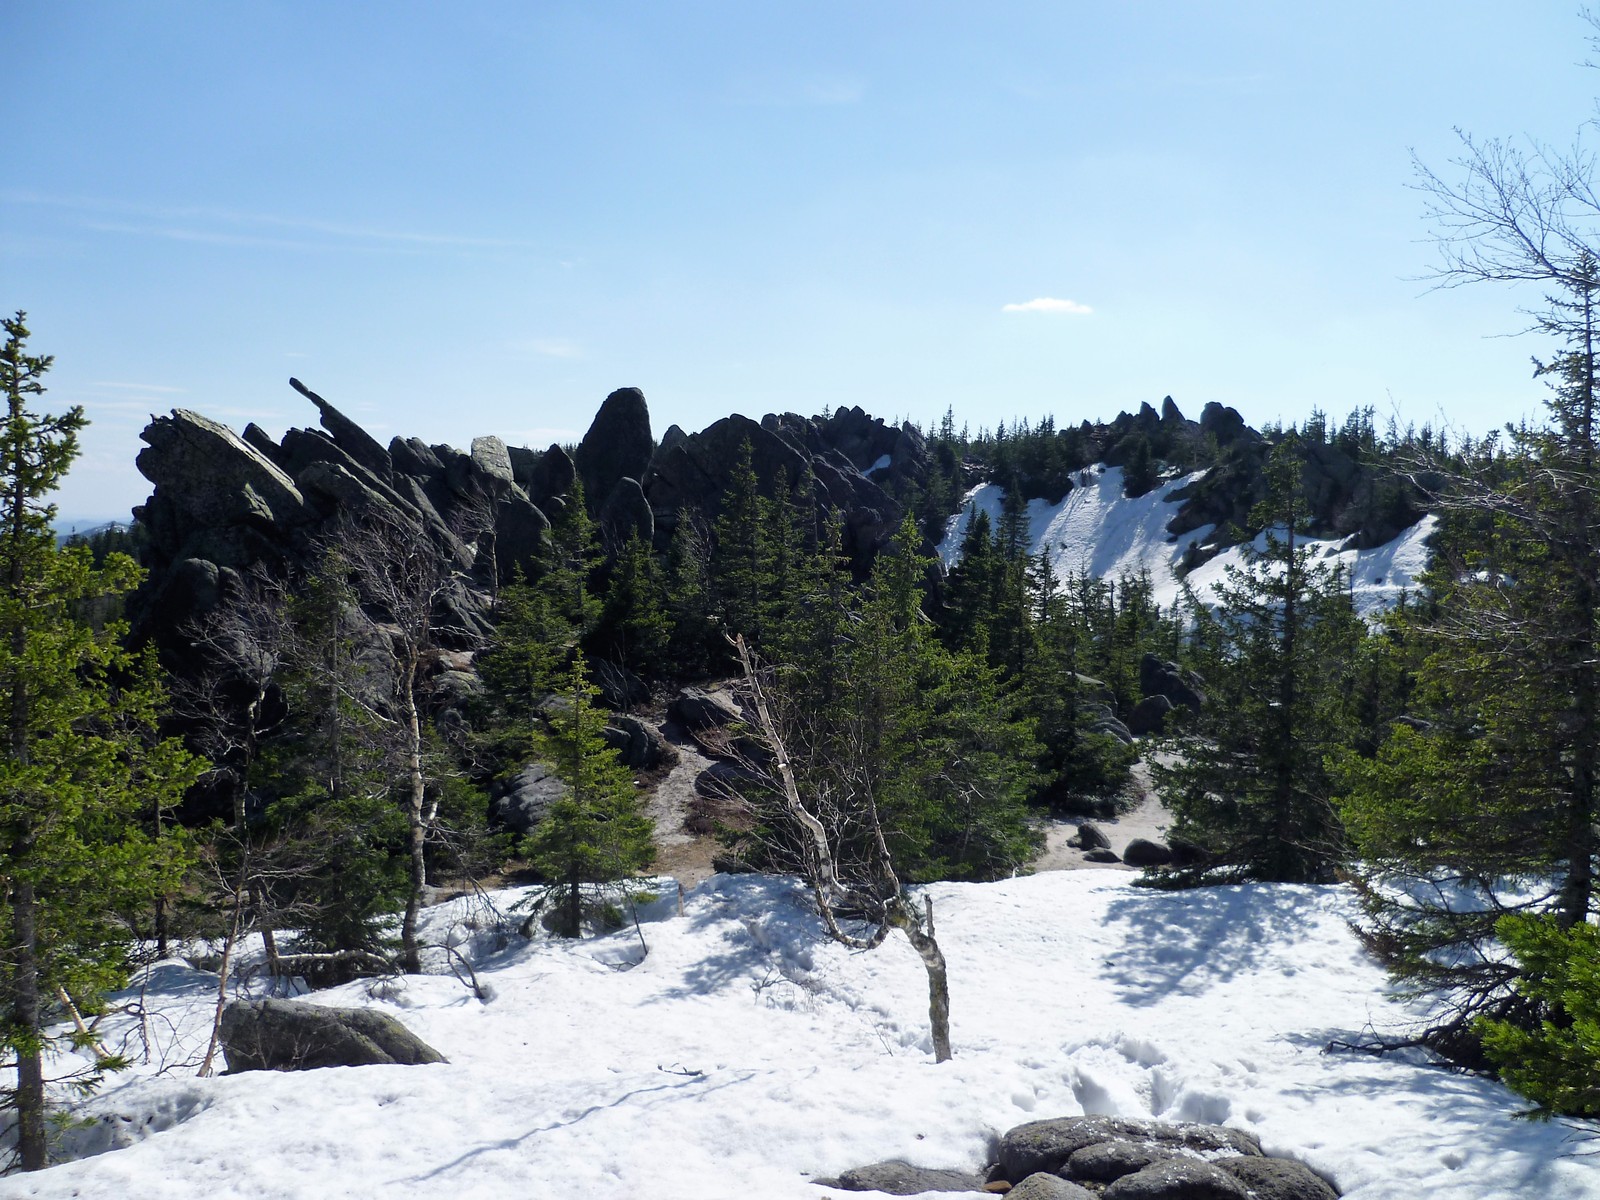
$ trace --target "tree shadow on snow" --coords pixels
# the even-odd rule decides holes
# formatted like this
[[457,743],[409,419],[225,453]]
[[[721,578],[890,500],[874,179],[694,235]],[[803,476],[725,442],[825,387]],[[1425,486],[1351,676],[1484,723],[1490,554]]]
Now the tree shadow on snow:
[[1310,926],[1311,918],[1323,902],[1319,889],[1279,885],[1207,887],[1178,892],[1142,891],[1113,900],[1106,911],[1108,927],[1124,926],[1122,951],[1103,960],[1100,973],[1121,990],[1121,1001],[1135,1007],[1152,1006],[1171,993],[1196,995],[1243,972],[1255,971],[1273,952],[1273,944],[1292,939]]

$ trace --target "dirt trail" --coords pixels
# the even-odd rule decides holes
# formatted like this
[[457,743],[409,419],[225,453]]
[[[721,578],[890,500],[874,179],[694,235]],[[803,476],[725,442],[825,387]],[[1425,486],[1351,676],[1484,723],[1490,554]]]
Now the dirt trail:
[[715,873],[710,862],[717,846],[715,837],[690,833],[684,825],[695,796],[694,781],[713,761],[701,754],[692,741],[684,739],[673,742],[679,756],[678,763],[661,779],[646,799],[645,812],[655,824],[658,853],[653,871],[675,877],[687,889]]
[[[646,800],[646,811],[655,824],[658,855],[654,871],[676,877],[684,887],[691,887],[713,874],[712,858],[717,848],[715,837],[690,833],[684,825],[695,795],[694,781],[712,762],[687,739],[675,742],[680,761],[657,784]],[[1093,820],[1109,838],[1112,849],[1120,856],[1135,837],[1164,842],[1171,816],[1153,793],[1148,765],[1142,760],[1133,766],[1133,782],[1140,795],[1136,807],[1119,817]],[[1067,844],[1084,818],[1055,818],[1045,822],[1046,844],[1043,854],[1031,866],[1034,872],[1089,869],[1135,870],[1122,863],[1104,864],[1085,861],[1083,852]]]
[[[1141,758],[1132,768],[1132,779],[1140,798],[1133,809],[1118,818],[1091,819],[1106,835],[1113,851],[1121,857],[1128,843],[1136,838],[1163,842],[1171,817],[1154,793],[1148,764]],[[1076,835],[1078,825],[1089,818],[1055,818],[1046,823],[1046,850],[1033,865],[1034,871],[1093,869],[1136,870],[1122,863],[1104,864],[1085,861],[1084,852],[1066,844],[1068,839]]]

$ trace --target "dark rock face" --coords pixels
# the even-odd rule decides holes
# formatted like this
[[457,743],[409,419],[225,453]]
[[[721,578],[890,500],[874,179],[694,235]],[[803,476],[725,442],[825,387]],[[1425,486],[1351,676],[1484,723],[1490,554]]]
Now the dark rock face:
[[1197,714],[1205,701],[1204,684],[1198,675],[1182,670],[1177,663],[1161,660],[1148,652],[1142,657],[1140,667],[1140,690],[1143,697],[1162,697],[1170,702],[1169,707],[1182,706]]
[[224,1012],[221,1024],[221,1039],[230,1074],[256,1070],[307,1070],[327,1067],[390,1064],[413,1065],[448,1061],[390,1015],[367,1009],[342,1009],[270,999],[258,1001],[233,1001]]
[[1123,860],[1110,848],[1099,848],[1085,852],[1084,857],[1086,861],[1103,864],[1119,863]]
[[577,473],[572,460],[561,446],[553,444],[538,460],[531,473],[531,482],[528,492],[531,500],[542,507],[550,500],[568,495],[572,492]]
[[654,447],[647,404],[639,388],[628,387],[613,391],[602,404],[577,450],[575,467],[583,482],[585,495],[591,511],[598,511],[607,502],[618,482],[625,477],[636,481],[642,478],[650,464]]
[[1134,708],[1127,722],[1127,727],[1134,736],[1145,736],[1163,731],[1167,716],[1173,709],[1173,702],[1163,695],[1145,696]]
[[386,481],[392,476],[392,463],[389,455],[380,444],[358,425],[296,379],[291,378],[290,385],[317,406],[321,423],[338,447],[365,468]]
[[1134,838],[1124,849],[1123,860],[1131,866],[1144,867],[1169,865],[1174,859],[1173,851],[1163,843],[1141,838]]
[[654,514],[658,543],[672,531],[682,509],[698,510],[710,522],[720,513],[723,495],[744,443],[750,443],[752,464],[763,495],[773,498],[782,482],[796,497],[807,471],[816,482],[812,500],[821,516],[837,508],[844,523],[844,548],[857,571],[865,572],[875,553],[893,537],[905,511],[893,496],[900,488],[927,480],[930,457],[923,439],[907,427],[895,428],[855,408],[841,409],[830,417],[804,418],[794,414],[770,415],[758,423],[741,416],[726,417],[693,436],[669,430],[640,483]]
[[624,477],[618,480],[600,510],[598,519],[603,539],[607,547],[614,552],[624,546],[633,537],[637,537],[648,546],[653,542],[655,528],[654,514],[639,483],[633,477]]
[[527,836],[535,830],[553,804],[568,794],[567,785],[554,775],[548,764],[536,762],[524,766],[514,777],[496,786],[492,804],[492,813],[501,825],[520,836]]
[[[156,418],[141,435],[148,447],[137,455],[137,467],[148,479],[170,481],[161,517],[170,517],[174,528],[150,531],[164,535],[175,552],[201,529],[238,525],[267,530],[305,525],[315,517],[294,481],[285,472],[222,425],[187,410],[178,409],[168,418]],[[250,555],[241,553],[229,566],[249,565]]]
[[908,1196],[931,1192],[969,1192],[982,1190],[985,1182],[979,1176],[959,1171],[917,1167],[900,1160],[892,1160],[852,1169],[842,1173],[834,1186],[846,1191],[877,1191],[896,1196]]

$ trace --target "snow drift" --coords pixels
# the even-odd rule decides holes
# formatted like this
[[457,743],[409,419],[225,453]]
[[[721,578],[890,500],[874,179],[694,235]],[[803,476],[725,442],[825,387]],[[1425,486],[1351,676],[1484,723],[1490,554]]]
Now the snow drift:
[[[927,1043],[925,973],[901,939],[862,955],[828,943],[792,879],[716,876],[688,894],[680,917],[674,894],[644,912],[645,958],[633,929],[584,943],[496,941],[484,910],[459,900],[427,911],[427,935],[473,955],[485,1001],[447,974],[347,986],[299,1002],[375,1006],[395,1014],[450,1062],[193,1079],[216,980],[175,960],[157,965],[139,983],[152,1055],[86,1106],[91,1126],[73,1137],[87,1157],[30,1177],[0,1179],[0,1196],[185,1198],[426,1196],[817,1200],[830,1193],[809,1179],[892,1156],[931,1166],[982,1167],[1001,1131],[1027,1120],[1085,1112],[1228,1123],[1258,1135],[1268,1153],[1297,1156],[1358,1200],[1427,1196],[1431,1200],[1600,1199],[1600,1170],[1575,1154],[1568,1129],[1516,1120],[1517,1098],[1497,1084],[1400,1060],[1323,1053],[1328,1041],[1412,1021],[1346,926],[1355,906],[1344,888],[1264,885],[1163,893],[1135,889],[1125,874],[1086,870],[931,889],[950,966],[956,1060],[935,1067]],[[130,1017],[119,1017],[114,1036],[136,1033]]]

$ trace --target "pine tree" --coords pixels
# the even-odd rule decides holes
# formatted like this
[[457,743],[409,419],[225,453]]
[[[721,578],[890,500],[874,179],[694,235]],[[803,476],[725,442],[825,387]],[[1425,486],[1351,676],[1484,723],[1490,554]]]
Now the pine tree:
[[[872,807],[898,869],[908,879],[1001,877],[1023,866],[1037,848],[1024,803],[1034,783],[1031,764],[1038,752],[1031,724],[1002,689],[998,674],[978,655],[950,651],[940,644],[922,608],[929,561],[920,553],[921,535],[908,514],[891,544],[879,558],[866,591],[835,630],[832,646],[814,643],[814,657],[785,664],[780,672],[783,721],[806,751],[797,772],[809,793],[852,797],[852,803]],[[877,852],[872,846],[842,844],[841,856],[865,863]]]
[[669,626],[668,653],[677,674],[691,677],[706,670],[722,651],[721,636],[716,626],[712,589],[710,535],[698,510],[679,510],[668,548],[666,567],[665,598]]
[[150,657],[137,658],[121,647],[126,628],[114,622],[93,628],[80,616],[91,603],[128,593],[140,575],[131,558],[111,553],[98,569],[87,546],[58,550],[51,527],[55,509],[46,501],[78,452],[77,435],[86,423],[81,407],[55,417],[29,411],[52,359],[27,354],[25,316],[21,312],[3,322],[6,341],[0,353],[0,384],[9,406],[0,446],[0,686],[8,727],[6,753],[0,761],[0,875],[7,880],[7,902],[0,914],[0,1038],[16,1060],[16,1156],[24,1170],[45,1167],[48,1153],[44,1064],[46,1007],[64,995],[82,1012],[96,1011],[105,992],[125,982],[130,932],[115,913],[136,910],[177,886],[180,842],[153,839],[142,817],[173,804],[198,776],[200,763],[154,732],[163,699]]
[[559,932],[570,938],[581,935],[584,885],[620,880],[648,866],[654,857],[651,823],[641,810],[631,774],[604,740],[605,716],[593,703],[599,692],[585,675],[581,660],[574,659],[565,672],[555,703],[550,706],[547,731],[535,735],[536,746],[568,788],[567,794],[553,804],[525,845],[531,862],[551,884]]
[[1404,435],[1417,479],[1432,479],[1443,518],[1427,577],[1428,606],[1409,617],[1405,630],[1421,663],[1412,707],[1370,759],[1347,759],[1345,815],[1367,870],[1365,933],[1409,990],[1431,994],[1440,1007],[1417,1041],[1459,1061],[1486,1066],[1484,1037],[1512,1081],[1544,1105],[1563,1092],[1563,1080],[1593,1068],[1578,1043],[1544,1035],[1593,1011],[1596,982],[1581,929],[1594,919],[1600,741],[1600,465],[1597,461],[1597,263],[1591,164],[1586,160],[1465,137],[1460,182],[1451,184],[1418,165],[1437,231],[1443,282],[1535,282],[1547,297],[1535,323],[1559,348],[1538,370],[1551,384],[1545,425],[1510,428],[1509,453],[1493,438],[1454,450],[1460,470],[1442,470],[1447,448],[1429,429]]
[[668,654],[672,623],[668,614],[666,588],[661,569],[650,546],[634,533],[618,552],[610,570],[593,640],[597,654],[607,661],[618,663],[649,679],[667,672],[670,661]]
[[741,634],[759,646],[764,633],[763,609],[770,589],[764,576],[766,505],[759,492],[759,481],[753,466],[751,443],[747,441],[741,444],[722,497],[722,508],[714,526],[715,553],[711,564],[714,599],[717,611],[726,629]]
[[1208,704],[1186,728],[1179,761],[1156,769],[1157,786],[1175,817],[1173,834],[1200,849],[1202,860],[1161,877],[1168,884],[1235,881],[1330,882],[1346,854],[1344,831],[1332,802],[1334,788],[1323,761],[1346,740],[1348,720],[1346,674],[1361,630],[1341,574],[1313,561],[1305,542],[1297,445],[1288,438],[1275,449],[1268,467],[1267,498],[1251,519],[1265,526],[1265,550],[1247,552],[1245,568],[1231,570],[1216,613],[1201,616],[1213,653],[1203,670],[1208,686]]

